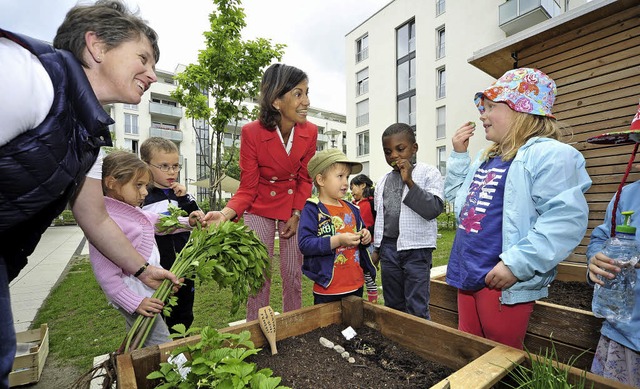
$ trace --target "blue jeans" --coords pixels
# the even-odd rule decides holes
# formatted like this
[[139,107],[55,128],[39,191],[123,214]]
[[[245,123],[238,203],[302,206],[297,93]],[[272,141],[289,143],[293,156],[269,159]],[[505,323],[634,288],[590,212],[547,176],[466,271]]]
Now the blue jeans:
[[397,251],[397,240],[382,238],[379,255],[382,274],[382,287],[385,306],[408,313],[412,315],[430,320],[429,306],[430,292],[430,272],[432,264],[432,248],[426,248]]
[[16,338],[11,308],[9,285],[7,270],[4,258],[0,254],[0,389],[5,389],[9,387],[9,380],[8,376],[12,369],[16,351]]

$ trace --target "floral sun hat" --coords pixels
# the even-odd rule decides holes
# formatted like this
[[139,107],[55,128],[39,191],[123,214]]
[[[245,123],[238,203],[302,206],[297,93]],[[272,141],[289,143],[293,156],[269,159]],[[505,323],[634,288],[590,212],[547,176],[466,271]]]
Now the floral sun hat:
[[537,69],[527,68],[519,68],[508,71],[488,88],[482,92],[477,93],[474,100],[477,107],[481,114],[485,112],[484,101],[485,98],[495,102],[504,102],[513,110],[519,112],[548,117],[555,118],[551,111],[555,98],[557,92],[555,82],[544,73]]

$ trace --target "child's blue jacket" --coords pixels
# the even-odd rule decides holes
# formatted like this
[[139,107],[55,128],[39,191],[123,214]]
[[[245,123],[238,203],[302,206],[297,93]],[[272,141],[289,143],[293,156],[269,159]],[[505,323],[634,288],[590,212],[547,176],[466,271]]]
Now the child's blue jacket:
[[[305,275],[316,283],[326,288],[331,284],[333,277],[335,250],[331,248],[330,237],[336,234],[331,217],[326,207],[316,198],[310,198],[306,202],[301,214],[297,233],[298,237],[299,248],[304,256],[302,271]],[[367,246],[360,244],[359,248],[360,264],[364,271],[370,273],[374,280],[376,277],[376,269],[373,263]],[[358,231],[366,228],[357,206],[345,201],[354,214]]]
[[[637,352],[640,351],[640,334],[638,330],[640,327],[640,271],[636,270],[635,299],[635,305],[632,312],[632,316],[630,322],[618,322],[605,320],[601,330],[601,334],[620,344]],[[616,224],[621,224],[624,219],[621,213],[623,211],[636,211],[631,219],[631,225],[637,228],[636,235],[636,241],[640,246],[640,180],[623,187],[616,214]],[[593,230],[590,239],[586,254],[587,261],[599,252],[601,252],[607,239],[611,236],[611,224],[613,208],[613,204],[615,199],[615,195],[607,206],[604,222]]]

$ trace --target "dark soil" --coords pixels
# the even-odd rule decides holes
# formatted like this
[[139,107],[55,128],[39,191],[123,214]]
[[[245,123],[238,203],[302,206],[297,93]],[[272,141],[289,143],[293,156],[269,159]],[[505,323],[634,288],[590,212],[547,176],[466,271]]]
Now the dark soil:
[[542,301],[584,310],[591,311],[592,304],[593,288],[585,282],[567,281],[562,281],[554,280],[549,287],[549,297],[541,300]]
[[[270,368],[278,376],[282,378],[281,384],[293,388],[335,389],[394,388],[429,388],[455,371],[435,362],[428,361],[387,339],[375,330],[365,327],[356,330],[357,335],[348,342],[341,333],[345,326],[331,325],[302,335],[278,341],[276,355],[272,355],[268,345],[249,361],[257,363],[258,368]],[[334,350],[322,346],[319,342],[320,336],[344,347],[351,357],[355,358],[355,363],[350,363]]]

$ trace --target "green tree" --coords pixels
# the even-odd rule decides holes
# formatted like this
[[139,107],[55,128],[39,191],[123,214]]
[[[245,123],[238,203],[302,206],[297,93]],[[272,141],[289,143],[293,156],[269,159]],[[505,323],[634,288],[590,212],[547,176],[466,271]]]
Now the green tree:
[[229,147],[224,149],[224,155],[227,162],[225,166],[225,174],[230,177],[239,180],[240,178],[239,155],[235,147]]
[[270,39],[259,38],[252,40],[242,41],[241,30],[246,26],[244,9],[240,7],[241,0],[213,0],[216,9],[209,16],[211,30],[203,32],[206,49],[200,50],[197,63],[188,65],[184,71],[176,76],[178,87],[171,95],[186,108],[186,115],[196,121],[205,121],[213,133],[208,145],[198,144],[199,150],[208,150],[207,161],[207,169],[209,173],[210,204],[212,209],[218,209],[221,196],[221,187],[220,182],[227,166],[237,152],[234,147],[230,150],[228,162],[223,163],[223,138],[225,130],[229,125],[235,132],[241,119],[255,118],[255,109],[253,113],[242,103],[245,99],[257,96],[263,71],[274,59],[281,60],[286,45],[272,43]]

